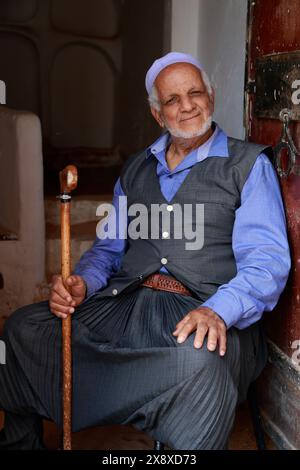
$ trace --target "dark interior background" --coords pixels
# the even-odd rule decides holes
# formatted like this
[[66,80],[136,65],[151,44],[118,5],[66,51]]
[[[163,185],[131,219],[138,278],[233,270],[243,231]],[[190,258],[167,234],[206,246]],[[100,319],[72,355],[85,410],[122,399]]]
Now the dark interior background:
[[159,131],[149,112],[144,81],[146,71],[154,59],[162,55],[169,46],[170,0],[25,0],[0,0],[0,78],[6,82],[8,107],[36,112],[41,119],[43,139],[44,177],[45,196],[58,194],[58,172],[66,165],[72,163],[78,167],[79,175],[77,194],[99,194],[110,193],[124,161],[129,155],[149,144],[158,136]]

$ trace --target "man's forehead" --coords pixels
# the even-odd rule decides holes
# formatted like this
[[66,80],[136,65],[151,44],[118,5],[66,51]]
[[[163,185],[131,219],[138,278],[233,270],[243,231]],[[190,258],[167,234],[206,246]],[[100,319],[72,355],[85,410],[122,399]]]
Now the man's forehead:
[[198,68],[191,64],[181,62],[183,63],[177,63],[169,65],[160,72],[157,76],[154,83],[164,80],[168,80],[176,78],[185,78],[185,79],[189,77],[194,78],[201,78],[201,72]]
[[201,71],[191,64],[185,63],[177,63],[168,66],[161,71],[156,78],[154,83],[158,90],[162,88],[167,90],[169,86],[170,87],[184,85],[188,87],[194,84],[202,84],[203,82],[201,74]]

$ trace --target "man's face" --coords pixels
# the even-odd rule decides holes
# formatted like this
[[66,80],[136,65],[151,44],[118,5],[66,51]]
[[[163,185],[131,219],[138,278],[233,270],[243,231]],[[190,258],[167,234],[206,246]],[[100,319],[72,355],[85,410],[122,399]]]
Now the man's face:
[[190,138],[202,135],[210,129],[214,104],[213,96],[210,96],[202,79],[201,73],[196,67],[191,64],[185,63],[177,63],[169,66],[160,72],[155,81],[155,83],[161,107],[159,111],[151,107],[152,114],[160,125],[165,127],[169,130],[171,134],[177,137]]

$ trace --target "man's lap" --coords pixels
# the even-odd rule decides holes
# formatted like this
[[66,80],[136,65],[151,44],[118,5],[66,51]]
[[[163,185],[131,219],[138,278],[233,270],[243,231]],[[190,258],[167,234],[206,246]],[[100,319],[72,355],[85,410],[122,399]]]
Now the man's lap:
[[[114,299],[101,298],[96,302],[86,301],[84,309],[78,308],[78,315],[73,316],[73,353],[74,409],[80,408],[81,421],[90,425],[94,418],[90,403],[95,403],[95,407],[101,408],[98,418],[102,413],[104,420],[106,415],[108,420],[116,413],[117,423],[123,416],[124,420],[129,411],[136,409],[137,404],[144,400],[150,400],[199,371],[209,369],[218,373],[222,371],[229,376],[234,377],[235,385],[238,385],[241,352],[251,357],[251,340],[245,343],[245,347],[239,339],[240,336],[247,337],[247,332],[240,335],[234,327],[228,331],[227,351],[224,357],[219,356],[218,349],[213,352],[207,350],[207,340],[201,349],[196,349],[193,344],[195,333],[191,334],[184,343],[177,343],[176,337],[167,338],[165,346],[161,346],[161,338],[155,342],[146,337],[144,346],[140,341],[130,346],[130,334],[126,335],[126,342],[122,343],[119,336],[117,341],[110,341],[114,336],[109,337],[109,328],[105,329],[105,342],[98,333],[102,323],[97,323],[96,334],[90,321],[91,315],[98,320],[98,315],[106,315],[114,305],[121,305]],[[13,313],[5,326],[5,335],[13,340],[14,345],[18,343],[17,349],[22,365],[21,350],[28,356],[32,355],[36,367],[30,367],[30,373],[41,374],[47,370],[45,377],[48,387],[55,387],[58,402],[60,383],[51,384],[51,372],[60,368],[61,321],[51,313],[48,301],[25,306]],[[42,357],[47,357],[47,366],[42,362],[38,365],[38,359],[35,355],[38,350]],[[176,314],[183,316],[190,304],[185,302]],[[126,392],[123,404],[117,410],[114,403]],[[45,386],[35,390],[41,395],[41,400],[45,401]],[[48,411],[50,417],[55,420],[59,417],[52,409]],[[152,312],[151,308],[143,320],[150,321]],[[143,322],[136,316],[133,322],[137,320],[143,329]],[[152,294],[146,287],[147,296],[152,299]],[[144,304],[136,302],[136,310]],[[96,306],[99,312],[90,312]],[[242,376],[245,383],[250,378]],[[169,334],[169,325],[164,334]],[[87,406],[82,407],[83,399]],[[25,371],[28,378],[29,371]],[[85,318],[89,319],[85,324]],[[76,425],[80,427],[79,421]]]

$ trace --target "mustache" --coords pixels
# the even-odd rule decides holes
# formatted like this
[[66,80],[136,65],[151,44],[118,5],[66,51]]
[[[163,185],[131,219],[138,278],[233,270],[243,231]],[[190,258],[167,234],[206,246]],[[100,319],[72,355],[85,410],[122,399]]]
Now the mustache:
[[188,117],[189,118],[181,119],[180,122],[183,121],[194,119],[196,117],[201,116],[202,113],[200,112],[196,114],[196,115]]

